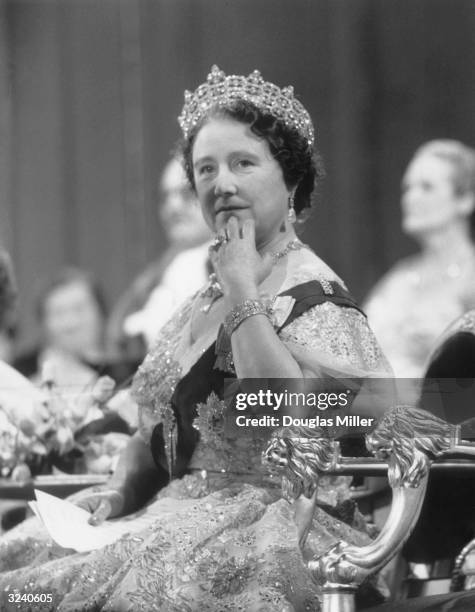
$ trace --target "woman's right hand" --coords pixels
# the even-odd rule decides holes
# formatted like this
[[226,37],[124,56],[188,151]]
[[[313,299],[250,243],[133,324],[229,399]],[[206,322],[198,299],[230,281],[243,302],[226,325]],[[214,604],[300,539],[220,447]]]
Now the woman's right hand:
[[118,517],[122,514],[125,504],[125,496],[120,490],[114,489],[106,489],[95,492],[92,491],[85,495],[72,500],[76,505],[90,512],[91,516],[88,521],[89,524],[96,526],[102,524],[106,519]]
[[273,264],[272,256],[269,252],[261,256],[256,248],[255,225],[253,219],[246,219],[240,228],[237,217],[231,216],[219,236],[224,240],[210,249],[210,258],[219,282],[226,297],[238,303],[248,298],[254,299],[258,297],[258,287],[271,272]]

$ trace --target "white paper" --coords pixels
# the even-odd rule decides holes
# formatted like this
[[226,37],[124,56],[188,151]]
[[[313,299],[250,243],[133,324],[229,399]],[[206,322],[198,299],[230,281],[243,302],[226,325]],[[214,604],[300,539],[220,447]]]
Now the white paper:
[[36,501],[28,502],[34,513],[42,520],[52,539],[62,547],[74,549],[78,552],[84,552],[99,549],[118,540],[122,535],[140,530],[148,526],[151,521],[146,521],[144,517],[135,517],[131,520],[123,519],[109,520],[98,526],[93,526],[88,523],[91,514],[87,511],[66,500],[61,499],[39,490],[35,490]]

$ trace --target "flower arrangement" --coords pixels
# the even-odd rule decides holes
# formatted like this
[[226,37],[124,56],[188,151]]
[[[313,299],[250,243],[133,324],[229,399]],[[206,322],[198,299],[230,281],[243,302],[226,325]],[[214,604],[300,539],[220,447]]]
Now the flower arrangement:
[[[87,423],[103,417],[107,401],[112,395],[116,384],[110,377],[100,377],[94,385],[92,391],[76,394],[67,394],[49,378],[43,378],[44,382],[33,394],[19,391],[12,393],[0,393],[0,476],[24,481],[33,475],[50,472],[55,461],[69,456],[72,471],[88,471],[89,462],[95,473],[107,473],[113,466],[112,460],[126,443],[129,435],[119,434],[93,435],[87,438],[83,437],[79,443],[75,438],[76,432]],[[76,466],[73,461],[80,458]]]

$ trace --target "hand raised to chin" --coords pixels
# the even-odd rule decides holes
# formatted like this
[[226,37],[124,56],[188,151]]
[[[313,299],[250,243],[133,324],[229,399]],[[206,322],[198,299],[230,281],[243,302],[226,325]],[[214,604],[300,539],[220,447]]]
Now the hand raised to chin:
[[256,248],[255,239],[255,225],[253,219],[245,219],[240,228],[237,217],[231,217],[219,234],[222,238],[221,242],[210,251],[210,257],[219,282],[226,298],[233,302],[258,297],[258,287],[271,272],[273,264],[272,256],[269,252],[261,256]]

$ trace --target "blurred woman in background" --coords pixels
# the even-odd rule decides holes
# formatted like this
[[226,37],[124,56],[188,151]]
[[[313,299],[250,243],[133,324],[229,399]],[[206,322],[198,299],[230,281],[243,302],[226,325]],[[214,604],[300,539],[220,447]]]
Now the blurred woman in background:
[[[419,253],[397,263],[374,288],[365,306],[369,321],[397,377],[401,379],[416,379],[423,375],[427,359],[434,348],[438,337],[451,322],[475,305],[475,246],[472,240],[470,223],[475,204],[475,151],[460,142],[451,140],[434,140],[423,145],[415,153],[405,173],[402,183],[402,227],[404,232],[415,239],[421,249]],[[400,382],[401,400],[414,401],[417,396],[417,384],[413,381]]]
[[19,356],[14,363],[17,369],[35,382],[41,382],[44,375],[54,379],[55,383],[63,388],[67,387],[73,392],[80,392],[85,387],[92,387],[100,374],[110,375],[116,382],[121,382],[134,372],[126,363],[113,362],[106,353],[104,343],[106,313],[106,304],[100,287],[90,274],[78,268],[67,267],[60,270],[46,282],[37,300],[36,311],[39,328],[39,343],[36,348]]
[[[83,463],[83,451],[91,436],[106,435],[113,432],[127,435],[136,422],[135,407],[131,402],[117,408],[120,415],[106,409],[105,404],[115,391],[115,383],[125,384],[135,371],[135,364],[111,360],[105,351],[104,340],[106,309],[105,302],[100,288],[91,275],[82,270],[74,268],[63,268],[46,283],[37,302],[37,315],[40,339],[38,346],[30,352],[20,356],[14,362],[15,368],[34,383],[42,385],[48,405],[48,415],[41,429],[45,431],[43,437],[48,443],[48,451],[54,451],[46,465],[41,465],[41,471],[51,469],[51,460],[58,469],[69,472],[84,472],[90,468]],[[83,450],[77,453],[74,438],[81,434]],[[58,443],[50,443],[50,435],[58,439]],[[103,456],[100,448],[93,457]]]

